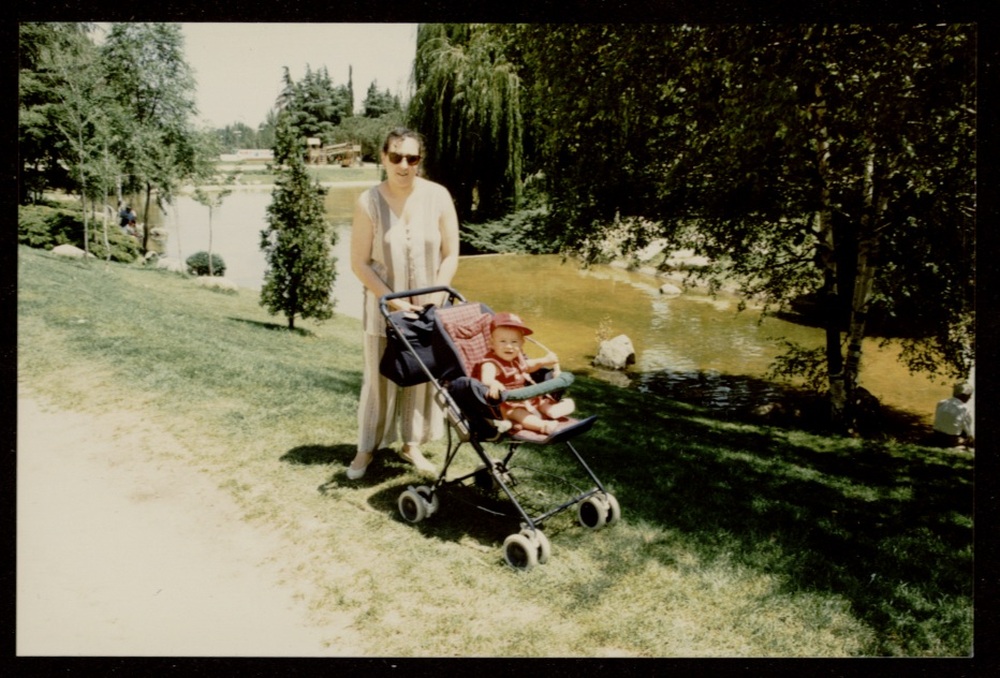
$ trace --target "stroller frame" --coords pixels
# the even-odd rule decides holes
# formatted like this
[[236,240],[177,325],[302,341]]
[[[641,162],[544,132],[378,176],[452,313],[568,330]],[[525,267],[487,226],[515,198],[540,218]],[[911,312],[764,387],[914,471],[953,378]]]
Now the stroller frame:
[[[445,311],[456,303],[469,303],[459,292],[446,285],[398,292],[380,297],[379,307],[388,328],[411,356],[435,391],[434,398],[444,411],[448,424],[447,452],[440,472],[431,485],[409,486],[400,495],[397,503],[401,516],[409,522],[418,523],[434,515],[440,507],[439,490],[456,485],[498,488],[511,502],[520,518],[520,531],[506,537],[503,546],[504,561],[512,568],[525,571],[548,561],[551,553],[549,540],[542,530],[545,521],[576,506],[578,521],[583,527],[597,530],[620,520],[621,510],[615,497],[607,490],[572,444],[571,439],[589,430],[598,417],[592,416],[582,420],[569,419],[550,436],[529,435],[502,440],[504,433],[485,439],[476,433],[470,417],[453,398],[447,383],[442,383],[397,325],[387,303],[395,299],[447,292],[448,303],[441,309]],[[521,445],[526,443],[550,445],[564,443],[594,486],[581,491],[553,507],[533,515],[523,506],[512,489],[518,483],[508,466]],[[572,374],[562,373],[559,377],[543,384],[507,391],[507,397],[514,400],[564,390],[573,380]],[[449,479],[448,472],[461,447],[467,441],[482,462],[474,471]],[[507,445],[507,453],[500,458],[490,457],[483,442]],[[464,364],[464,356],[455,355],[469,379],[472,366]],[[448,344],[454,341],[439,321],[439,328],[447,337]],[[452,428],[458,436],[453,441]]]

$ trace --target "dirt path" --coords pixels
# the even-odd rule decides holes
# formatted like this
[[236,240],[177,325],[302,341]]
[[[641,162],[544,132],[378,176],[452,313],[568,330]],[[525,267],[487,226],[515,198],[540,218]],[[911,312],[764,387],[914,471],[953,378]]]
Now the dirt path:
[[355,656],[361,653],[347,614],[334,625],[320,628],[310,624],[305,604],[295,600],[293,591],[280,583],[282,536],[263,532],[244,522],[234,502],[209,480],[168,453],[181,444],[167,434],[113,414],[87,415],[62,410],[18,389],[17,654],[23,656]]

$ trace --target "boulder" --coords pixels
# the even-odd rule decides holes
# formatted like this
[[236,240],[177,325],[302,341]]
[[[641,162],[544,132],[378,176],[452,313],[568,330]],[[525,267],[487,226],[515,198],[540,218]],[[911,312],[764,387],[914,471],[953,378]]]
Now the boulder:
[[158,269],[164,270],[172,272],[186,274],[187,272],[187,267],[185,263],[177,259],[168,257],[161,256],[155,259],[155,267]]
[[196,280],[197,284],[204,287],[221,291],[233,293],[238,292],[238,286],[232,281],[223,277],[213,276],[199,276]]
[[67,244],[63,244],[54,247],[51,251],[54,255],[71,258],[84,258],[85,256],[94,257],[94,255],[86,252],[82,248]]
[[664,283],[659,289],[660,293],[666,296],[674,297],[682,294],[682,290],[677,286],[671,283]]
[[608,340],[601,342],[597,356],[593,360],[593,366],[603,367],[615,370],[625,369],[627,365],[634,364],[636,360],[635,351],[632,343],[627,335],[622,334]]

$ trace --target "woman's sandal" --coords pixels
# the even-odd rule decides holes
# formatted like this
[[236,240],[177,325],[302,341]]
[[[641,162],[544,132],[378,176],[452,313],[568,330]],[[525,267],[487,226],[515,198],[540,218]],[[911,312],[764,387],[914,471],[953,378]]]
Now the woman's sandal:
[[356,469],[351,465],[348,466],[346,473],[348,480],[357,480],[364,476],[368,467],[373,459],[373,452],[367,453],[368,461],[365,465],[360,468]]

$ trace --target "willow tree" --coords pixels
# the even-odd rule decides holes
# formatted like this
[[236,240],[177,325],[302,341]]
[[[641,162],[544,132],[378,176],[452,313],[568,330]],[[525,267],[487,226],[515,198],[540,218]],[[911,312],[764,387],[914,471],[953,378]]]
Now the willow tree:
[[459,218],[479,221],[498,217],[518,206],[521,197],[523,129],[520,94],[520,79],[515,65],[505,55],[506,30],[503,26],[480,24],[429,24],[419,26],[414,71],[415,92],[408,109],[409,123],[425,135],[427,156],[425,170],[430,177],[448,187],[454,197]]

